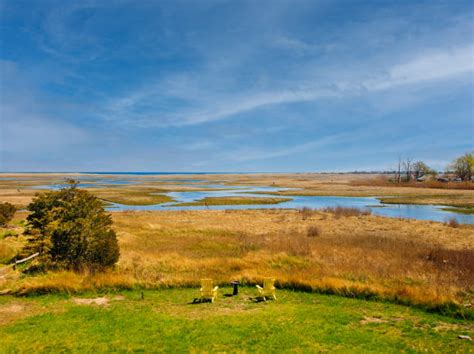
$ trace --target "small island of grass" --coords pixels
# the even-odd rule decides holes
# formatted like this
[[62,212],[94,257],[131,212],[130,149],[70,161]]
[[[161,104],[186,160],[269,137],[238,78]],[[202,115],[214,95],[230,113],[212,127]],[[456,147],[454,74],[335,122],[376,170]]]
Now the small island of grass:
[[473,215],[474,213],[474,207],[445,207],[447,208],[442,208],[443,211],[447,211],[462,214],[469,215]]
[[114,189],[106,189],[90,191],[95,195],[102,200],[107,203],[116,203],[126,205],[151,205],[160,204],[173,201],[173,198],[161,193],[164,191],[156,189],[141,189],[123,188],[119,189],[118,188]]
[[258,197],[207,197],[197,201],[190,202],[180,203],[173,205],[177,207],[186,206],[209,206],[232,205],[258,205],[277,204],[291,200],[291,198],[284,198]]

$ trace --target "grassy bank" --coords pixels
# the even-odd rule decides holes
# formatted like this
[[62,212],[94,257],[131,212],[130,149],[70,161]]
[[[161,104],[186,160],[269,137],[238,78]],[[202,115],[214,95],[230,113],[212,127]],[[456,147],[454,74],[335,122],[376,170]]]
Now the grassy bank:
[[22,298],[0,297],[0,347],[3,352],[54,352],[63,351],[96,352],[108,351],[239,352],[285,352],[292,351],[317,352],[322,351],[379,352],[382,347],[385,352],[416,351],[445,352],[471,352],[472,342],[458,339],[459,335],[473,335],[472,322],[453,319],[387,303],[372,303],[359,300],[278,290],[278,301],[259,303],[251,301],[256,294],[255,288],[242,288],[239,297],[225,297],[221,295],[231,292],[229,288],[223,288],[215,304],[189,304],[198,294],[198,289],[175,289],[143,292],[143,299],[140,291],[125,291],[99,295],[87,293],[80,298],[65,296],[47,296]]
[[180,203],[173,206],[208,206],[231,205],[256,205],[277,204],[291,200],[291,198],[278,198],[256,197],[207,197],[200,200],[194,202]]
[[474,214],[474,207],[457,208],[453,208],[447,207],[446,208],[442,208],[442,210],[458,213],[467,215],[471,215]]
[[441,195],[434,194],[430,195],[415,195],[395,196],[391,196],[379,198],[382,203],[389,204],[402,204],[425,205],[442,205],[457,208],[452,210],[456,212],[463,212],[463,210],[469,213],[469,210],[474,210],[474,201],[470,196],[466,195],[453,195],[445,194]]

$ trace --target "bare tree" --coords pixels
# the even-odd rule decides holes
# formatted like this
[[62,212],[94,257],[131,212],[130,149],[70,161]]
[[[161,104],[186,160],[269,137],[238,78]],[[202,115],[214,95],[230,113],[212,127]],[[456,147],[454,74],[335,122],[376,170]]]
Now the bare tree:
[[412,165],[412,169],[416,179],[426,175],[433,174],[434,172],[429,166],[422,161],[417,161]]
[[410,158],[406,158],[405,162],[404,160],[403,163],[403,168],[406,176],[406,180],[408,183],[411,179],[412,167],[412,161]]
[[398,158],[398,162],[396,178],[397,183],[400,183],[401,181],[401,173],[402,161],[400,155]]

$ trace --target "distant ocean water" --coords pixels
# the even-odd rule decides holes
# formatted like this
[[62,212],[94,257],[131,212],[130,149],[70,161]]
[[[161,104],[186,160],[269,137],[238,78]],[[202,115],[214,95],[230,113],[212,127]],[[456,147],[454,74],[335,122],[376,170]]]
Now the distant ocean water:
[[273,173],[277,174],[282,172],[116,172],[107,172],[85,171],[80,172],[68,171],[44,171],[40,172],[34,171],[7,171],[9,172],[0,171],[0,174],[85,174],[108,175],[205,175],[228,174],[257,174],[264,173],[269,174]]
[[[76,173],[83,174],[88,174],[109,175],[201,175],[224,174],[248,174],[248,172],[78,172]],[[249,174],[256,173],[254,172],[250,172]]]

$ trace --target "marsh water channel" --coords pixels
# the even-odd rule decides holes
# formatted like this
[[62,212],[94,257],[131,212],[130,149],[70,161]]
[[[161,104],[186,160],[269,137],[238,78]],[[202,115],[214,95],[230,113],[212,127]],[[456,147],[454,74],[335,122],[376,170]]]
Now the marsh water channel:
[[[285,189],[286,188],[264,187],[221,186],[223,190],[198,191],[169,192],[165,194],[173,198],[174,202],[153,205],[133,206],[118,204],[111,205],[108,209],[112,211],[123,210],[191,210],[268,209],[300,209],[305,207],[317,209],[340,206],[345,207],[354,207],[371,210],[373,214],[387,217],[404,218],[444,222],[452,218],[456,219],[459,223],[474,224],[474,215],[461,214],[448,210],[444,210],[445,206],[437,205],[384,204],[376,197],[351,197],[329,196],[312,196],[284,195],[290,200],[275,204],[228,205],[190,206],[178,206],[179,204],[199,201],[205,198],[241,197],[262,198],[274,198],[282,196],[271,194]],[[216,189],[219,185],[207,185],[206,187]]]
[[[205,190],[193,191],[185,191],[162,193],[172,198],[173,202],[151,205],[127,205],[115,203],[110,203],[106,210],[113,211],[133,210],[142,211],[179,210],[217,210],[268,209],[300,209],[305,207],[317,209],[340,206],[345,207],[353,207],[370,210],[375,215],[396,218],[403,218],[444,222],[453,218],[464,224],[474,224],[474,215],[458,213],[452,210],[457,208],[451,208],[447,211],[445,206],[437,205],[384,204],[376,197],[352,197],[330,196],[298,196],[295,188],[295,195],[288,195],[282,196],[271,194],[284,190],[293,190],[289,188],[263,186],[233,186],[222,183],[207,183],[203,180],[193,179],[182,179],[172,180],[166,179],[165,182],[175,182],[181,186],[189,186]],[[196,202],[205,198],[217,198],[235,197],[268,198],[288,198],[289,200],[274,204],[226,205],[214,205],[204,206],[200,205],[182,206],[178,204]],[[138,183],[132,179],[97,179],[85,181],[78,187],[89,187],[102,188],[113,185],[117,186]],[[65,184],[52,184],[33,187],[43,189],[60,189]]]

